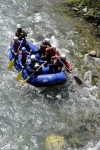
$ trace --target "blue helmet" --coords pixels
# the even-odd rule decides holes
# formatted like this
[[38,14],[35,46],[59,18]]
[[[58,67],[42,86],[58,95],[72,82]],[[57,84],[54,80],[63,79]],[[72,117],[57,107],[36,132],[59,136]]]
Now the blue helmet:
[[27,48],[23,47],[21,48],[22,52],[26,51],[26,49]]

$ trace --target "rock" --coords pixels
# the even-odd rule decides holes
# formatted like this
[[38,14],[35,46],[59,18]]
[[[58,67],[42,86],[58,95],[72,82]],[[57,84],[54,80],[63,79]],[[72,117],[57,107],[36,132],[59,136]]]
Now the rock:
[[100,58],[100,56],[99,51],[91,50],[93,51],[89,51],[88,54],[88,55],[93,57]]
[[89,51],[88,54],[89,55],[95,57],[96,57],[97,53],[95,50],[91,50],[93,51]]
[[65,138],[63,136],[55,135],[49,135],[51,136],[47,136],[46,139],[45,144],[46,150],[52,150],[50,149],[55,150],[59,150],[57,149],[61,150],[62,150],[62,149],[65,145]]
[[76,7],[72,7],[73,12],[74,11],[78,11],[78,9]]
[[86,7],[82,9],[82,12],[86,13],[87,11],[87,7]]

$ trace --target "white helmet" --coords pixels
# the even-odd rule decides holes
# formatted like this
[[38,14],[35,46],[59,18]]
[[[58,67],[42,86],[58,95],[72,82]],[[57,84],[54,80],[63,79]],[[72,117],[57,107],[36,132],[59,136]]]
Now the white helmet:
[[44,41],[49,42],[51,41],[47,38],[45,39],[44,40]]
[[18,40],[18,37],[17,36],[12,39],[17,40]]
[[31,59],[33,62],[36,58],[35,55],[31,55]]
[[65,54],[61,54],[61,59],[64,60],[66,59],[66,55]]
[[17,28],[21,28],[21,25],[19,24],[17,24]]
[[47,38],[42,41],[45,43],[50,43],[50,40]]

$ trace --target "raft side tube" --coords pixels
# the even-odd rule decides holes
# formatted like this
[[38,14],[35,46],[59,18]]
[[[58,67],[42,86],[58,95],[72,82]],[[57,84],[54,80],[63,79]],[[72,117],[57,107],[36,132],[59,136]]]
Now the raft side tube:
[[60,73],[56,73],[57,81],[58,83],[62,83],[67,81],[67,77],[65,73],[63,72],[58,72]]
[[53,84],[62,83],[66,82],[67,78],[65,74],[62,72],[54,74],[41,75],[38,75],[37,77],[37,81],[44,84]]
[[33,53],[34,52],[39,49],[37,48],[39,47],[37,47],[29,42],[28,43],[31,50],[32,48]]

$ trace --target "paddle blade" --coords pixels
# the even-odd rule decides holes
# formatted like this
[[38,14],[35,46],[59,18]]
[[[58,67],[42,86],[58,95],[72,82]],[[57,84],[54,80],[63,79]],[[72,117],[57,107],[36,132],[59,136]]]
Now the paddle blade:
[[28,78],[24,80],[20,85],[21,86],[22,86],[27,82]]
[[19,80],[20,82],[20,80],[22,76],[22,72],[23,71],[19,72],[16,78],[17,83]]
[[12,69],[14,65],[14,59],[12,59],[9,64],[8,67],[8,69]]
[[74,76],[74,78],[77,83],[77,84],[81,85],[83,82],[78,78],[80,77]]

